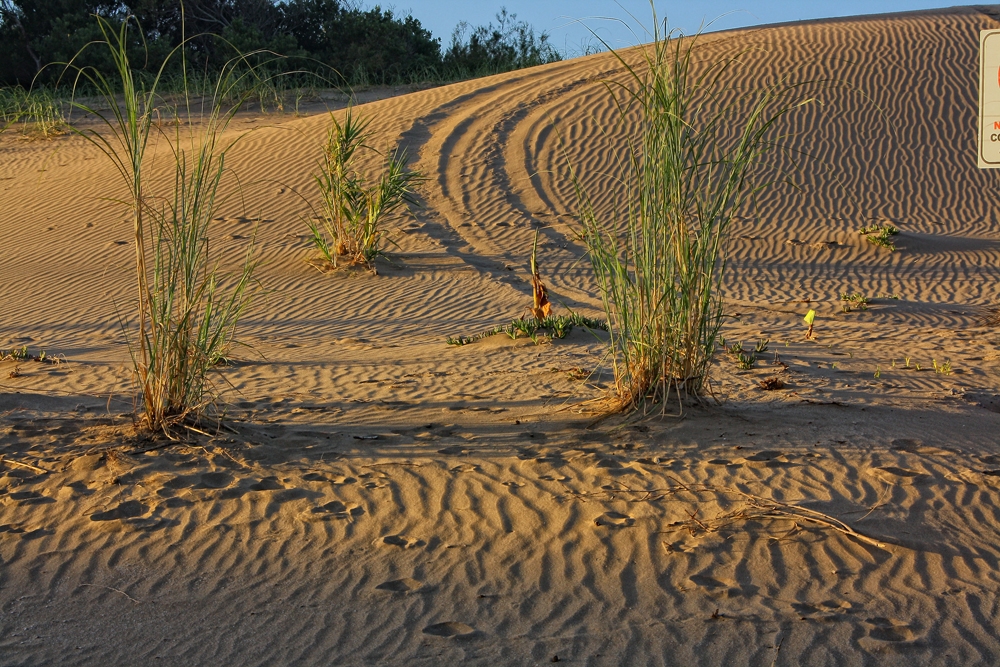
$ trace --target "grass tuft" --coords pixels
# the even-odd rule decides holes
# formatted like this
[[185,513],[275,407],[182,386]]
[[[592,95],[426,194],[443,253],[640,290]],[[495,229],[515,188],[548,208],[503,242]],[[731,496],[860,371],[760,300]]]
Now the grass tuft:
[[[224,141],[222,136],[239,105],[224,110],[222,101],[246,74],[234,76],[239,58],[220,74],[213,96],[203,108],[201,127],[182,137],[181,123],[174,124],[174,136],[164,135],[174,163],[174,177],[163,193],[156,192],[147,177],[150,167],[145,157],[159,112],[157,89],[163,70],[148,84],[142,83],[127,54],[133,17],[116,26],[97,17],[103,40],[92,44],[105,50],[115,66],[115,76],[108,77],[94,68],[66,66],[76,72],[77,83],[84,82],[96,92],[103,109],[74,100],[74,106],[99,121],[99,128],[74,130],[97,146],[115,166],[129,194],[122,202],[131,210],[138,296],[136,317],[129,328],[126,315],[122,318],[143,409],[140,426],[170,435],[172,426],[202,419],[215,403],[218,392],[209,375],[226,356],[235,339],[236,326],[250,304],[254,290],[253,274],[257,264],[252,240],[247,247],[240,272],[235,277],[221,273],[209,250],[209,227],[219,205],[219,186],[225,170],[225,156],[236,140]],[[184,98],[188,119],[193,116],[189,95]],[[184,43],[166,58],[182,57]]]
[[381,254],[386,233],[384,227],[385,219],[406,205],[415,203],[413,197],[414,187],[423,178],[418,172],[407,169],[407,154],[403,149],[384,156],[381,174],[374,177],[362,173],[355,163],[363,152],[379,152],[368,145],[370,121],[356,115],[349,106],[341,123],[333,113],[319,171],[315,178],[323,201],[318,221],[310,222],[311,242],[320,253],[324,267],[336,268],[341,257],[354,266],[360,264],[370,268],[375,258]]
[[65,133],[68,127],[64,110],[64,100],[57,99],[48,89],[25,89],[19,86],[0,88],[0,132],[16,125],[23,136],[34,136],[49,137]]
[[627,149],[618,157],[626,198],[622,212],[609,220],[601,218],[570,167],[578,199],[581,230],[611,329],[611,353],[618,401],[623,410],[637,409],[646,402],[665,404],[671,396],[701,395],[723,318],[722,285],[731,220],[750,195],[768,184],[751,182],[754,168],[775,145],[773,131],[779,118],[810,100],[791,100],[795,87],[780,80],[763,89],[745,94],[732,103],[722,103],[717,94],[730,83],[723,77],[739,64],[741,54],[713,63],[701,63],[697,50],[699,35],[684,37],[660,24],[654,10],[653,42],[641,50],[645,61],[639,69],[615,52],[627,75],[627,84],[605,84],[618,109],[616,132],[637,112],[641,118],[636,131],[627,137]]

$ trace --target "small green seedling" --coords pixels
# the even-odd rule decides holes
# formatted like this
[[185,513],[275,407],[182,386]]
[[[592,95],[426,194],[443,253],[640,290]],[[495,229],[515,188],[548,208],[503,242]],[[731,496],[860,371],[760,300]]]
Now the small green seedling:
[[32,361],[44,363],[55,364],[61,363],[59,357],[52,357],[48,356],[45,350],[40,350],[38,354],[32,354],[26,345],[19,348],[12,348],[8,350],[0,349],[0,361],[13,361],[17,362]]
[[744,351],[742,341],[738,341],[730,345],[727,349],[727,353],[730,355],[741,355]]
[[840,293],[840,300],[846,302],[841,306],[844,313],[850,312],[855,309],[862,310],[867,310],[870,301],[865,295],[857,292],[852,294],[844,293]]
[[936,374],[943,375],[950,375],[952,372],[952,368],[949,360],[941,364],[937,364],[936,360],[932,360],[933,366]]
[[877,364],[874,374],[874,379],[879,379],[881,373],[880,368]]
[[767,337],[763,339],[760,339],[755,347],[755,353],[762,354],[768,351],[768,346],[770,341]]
[[751,370],[754,366],[757,360],[756,355],[740,353],[737,357],[738,367],[742,370]]
[[450,345],[463,346],[497,334],[505,334],[514,341],[521,335],[530,338],[535,344],[539,344],[538,332],[549,331],[552,338],[563,338],[571,332],[575,325],[594,330],[609,331],[607,321],[582,316],[574,313],[568,316],[549,316],[540,320],[532,317],[514,319],[507,325],[499,325],[485,331],[469,336],[447,337],[446,342]]
[[904,357],[905,364],[905,368],[909,368],[910,366],[911,357]]
[[891,237],[899,234],[899,229],[890,224],[884,225],[873,224],[862,228],[858,233],[866,238],[868,242],[874,245],[886,248],[895,253],[896,247]]

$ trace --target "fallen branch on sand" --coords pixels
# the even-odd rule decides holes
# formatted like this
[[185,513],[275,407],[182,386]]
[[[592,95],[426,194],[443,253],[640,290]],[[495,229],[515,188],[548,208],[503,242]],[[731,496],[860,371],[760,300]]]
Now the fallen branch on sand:
[[106,586],[94,584],[85,583],[79,585],[82,587],[91,587],[102,588],[123,595],[134,603],[140,604],[140,601],[134,598],[123,591],[118,589]]
[[4,455],[0,455],[0,463],[23,468],[31,470],[39,474],[47,474],[51,471],[36,466],[13,459],[8,458]]

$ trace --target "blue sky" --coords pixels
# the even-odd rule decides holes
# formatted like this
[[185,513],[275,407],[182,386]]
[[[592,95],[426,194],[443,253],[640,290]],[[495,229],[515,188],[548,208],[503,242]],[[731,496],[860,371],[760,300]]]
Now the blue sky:
[[[652,21],[649,0],[493,0],[368,0],[360,4],[369,8],[377,3],[403,14],[411,13],[447,47],[453,29],[458,22],[463,20],[474,26],[489,23],[502,5],[538,30],[547,31],[554,45],[572,55],[579,52],[588,39],[594,41],[588,30],[592,29],[615,47],[630,46],[638,41],[623,23],[597,18],[604,17],[621,19],[634,26],[635,22],[629,18],[629,12],[648,25]],[[956,4],[952,2],[911,0],[841,0],[837,2],[807,2],[802,0],[707,0],[663,1],[656,2],[658,14],[668,17],[670,27],[677,27],[688,33],[696,31],[702,22],[714,21],[709,30],[733,28],[796,20],[926,9]]]

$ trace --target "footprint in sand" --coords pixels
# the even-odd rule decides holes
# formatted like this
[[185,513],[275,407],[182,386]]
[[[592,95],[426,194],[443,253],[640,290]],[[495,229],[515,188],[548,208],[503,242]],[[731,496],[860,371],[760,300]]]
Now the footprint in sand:
[[376,589],[399,593],[409,593],[417,590],[421,588],[423,584],[419,581],[411,578],[405,578],[384,582],[376,586]]
[[357,483],[358,480],[355,477],[343,475],[335,475],[327,480],[334,485],[347,485]]
[[865,623],[871,626],[868,630],[867,638],[880,642],[892,642],[896,643],[913,641],[918,635],[913,628],[907,625],[894,622],[892,620],[882,617],[868,618]]
[[790,464],[787,457],[783,452],[775,450],[763,450],[745,458],[744,461],[747,466],[760,468],[767,467],[776,467]]
[[314,508],[310,511],[314,514],[320,514],[328,516],[329,518],[346,519],[351,519],[359,517],[365,513],[365,509],[353,503],[345,503],[335,500]]
[[756,595],[760,587],[748,583],[740,584],[734,581],[717,579],[713,577],[705,575],[693,575],[688,579],[697,586],[706,590],[713,595],[723,595],[726,597],[752,597]]
[[645,465],[670,466],[676,463],[674,459],[662,457],[652,457],[650,458],[641,458],[636,461],[639,463]]
[[391,536],[387,536],[382,539],[382,543],[388,545],[397,546],[408,549],[424,546],[427,543],[423,540],[402,535],[393,535]]
[[200,476],[200,482],[195,488],[212,489],[219,489],[227,487],[231,483],[233,478],[228,472],[219,471],[215,472],[205,473]]
[[604,526],[614,528],[619,528],[632,526],[635,522],[634,518],[628,515],[615,512],[606,512],[594,520],[596,526]]
[[16,535],[22,539],[27,540],[45,535],[51,535],[53,531],[42,528],[36,528],[30,531],[23,526],[17,526],[11,523],[0,524],[0,533],[9,533],[12,535]]
[[612,458],[599,458],[595,466],[596,468],[612,472],[620,472],[625,470],[625,468],[620,461]]
[[458,456],[463,455],[467,452],[462,446],[458,445],[454,445],[438,450],[438,453],[443,455],[450,456]]
[[332,480],[320,473],[311,472],[303,475],[302,478],[303,480],[313,482],[328,482]]
[[90,517],[92,521],[106,521],[139,517],[143,515],[148,511],[148,507],[144,504],[136,500],[130,500],[122,503],[110,510],[103,512],[94,513]]
[[385,474],[377,472],[373,472],[360,475],[363,482],[362,486],[367,489],[385,488],[389,484],[385,480],[387,476]]
[[191,487],[193,484],[187,477],[178,476],[170,479],[163,483],[162,487],[169,489],[178,490]]
[[277,477],[273,476],[267,476],[249,487],[251,491],[264,491],[281,490],[285,488],[279,481]]
[[477,466],[470,464],[461,464],[455,466],[450,469],[451,472],[456,473],[463,473],[472,472],[477,470]]
[[609,483],[611,484],[602,485],[601,488],[602,490],[611,491],[619,491],[617,492],[626,491],[630,490],[626,485],[618,483]]
[[9,498],[18,502],[19,505],[46,504],[56,502],[53,498],[46,496],[34,491],[21,491],[17,492],[9,493]]
[[873,469],[870,473],[882,480],[891,484],[908,485],[918,484],[926,482],[930,479],[930,475],[917,471],[894,466],[886,466]]
[[423,633],[435,636],[444,637],[466,637],[476,634],[476,629],[464,623],[454,622],[449,622],[439,623],[428,626],[423,629]]
[[512,489],[517,488],[522,488],[526,484],[513,481],[506,481],[501,483],[503,485],[508,487]]
[[570,477],[559,475],[544,475],[539,477],[539,479],[547,481],[560,482],[568,481]]
[[817,620],[835,620],[839,618],[844,614],[849,614],[852,610],[852,604],[845,601],[829,600],[815,604],[811,604],[802,602],[792,604],[792,609],[797,613],[806,621],[807,618]]

